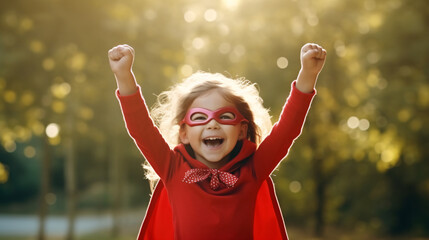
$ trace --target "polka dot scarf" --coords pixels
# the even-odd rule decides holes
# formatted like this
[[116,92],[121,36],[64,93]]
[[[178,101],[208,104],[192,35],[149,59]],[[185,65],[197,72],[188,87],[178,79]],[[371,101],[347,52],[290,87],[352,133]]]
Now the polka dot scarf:
[[227,186],[228,187],[233,187],[236,182],[237,182],[238,178],[234,175],[230,173],[222,171],[220,171],[217,169],[200,169],[196,168],[198,169],[191,169],[185,172],[185,175],[182,181],[189,184],[194,183],[201,181],[203,181],[209,178],[211,178],[210,183],[210,189],[215,190],[219,188],[221,182]]

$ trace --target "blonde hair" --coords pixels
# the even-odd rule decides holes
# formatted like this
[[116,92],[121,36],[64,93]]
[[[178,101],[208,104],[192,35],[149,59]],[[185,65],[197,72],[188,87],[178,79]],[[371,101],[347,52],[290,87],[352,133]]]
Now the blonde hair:
[[[180,127],[179,123],[184,117],[189,107],[197,97],[210,90],[217,88],[227,101],[233,103],[239,112],[249,121],[248,126],[247,139],[258,145],[271,129],[272,125],[268,109],[263,106],[263,101],[255,84],[243,78],[231,79],[219,73],[210,73],[199,71],[173,86],[168,90],[163,92],[159,95],[156,103],[151,111],[151,115],[163,136],[169,145],[173,147],[180,143],[179,134]],[[146,165],[144,169],[147,169],[146,177],[150,180],[156,180],[157,178],[150,166]]]

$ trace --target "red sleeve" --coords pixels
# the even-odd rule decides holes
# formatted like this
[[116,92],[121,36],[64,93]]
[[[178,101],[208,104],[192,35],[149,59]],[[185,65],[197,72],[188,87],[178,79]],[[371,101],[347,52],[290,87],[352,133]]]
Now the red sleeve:
[[142,96],[140,86],[138,86],[138,91],[131,95],[124,96],[120,95],[119,90],[116,91],[116,96],[119,101],[128,133],[132,137],[139,149],[148,161],[152,167],[161,179],[165,179],[169,174],[174,153],[162,136],[158,129],[154,124],[151,118],[150,118],[148,109]]
[[310,93],[303,93],[296,88],[296,80],[292,84],[290,94],[284,106],[278,122],[274,124],[273,128],[267,137],[263,141],[255,152],[255,171],[257,176],[261,181],[266,179],[276,167],[279,163],[287,154],[294,141],[301,133],[303,125],[313,98],[316,93],[315,89]]

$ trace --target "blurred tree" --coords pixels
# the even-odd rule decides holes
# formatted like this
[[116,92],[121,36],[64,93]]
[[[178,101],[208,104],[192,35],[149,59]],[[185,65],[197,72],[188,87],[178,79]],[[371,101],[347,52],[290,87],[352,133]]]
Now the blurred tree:
[[[118,220],[125,207],[144,205],[149,191],[147,183],[141,186],[142,170],[136,167],[142,157],[127,135],[114,94],[115,84],[106,59],[107,50],[117,44],[128,43],[136,49],[135,72],[149,107],[154,103],[157,94],[178,80],[198,70],[220,72],[233,77],[243,76],[258,84],[266,106],[272,110],[273,120],[278,116],[289,90],[290,83],[299,71],[299,49],[306,42],[318,42],[328,50],[328,59],[317,86],[318,95],[315,100],[302,135],[291,151],[287,161],[273,174],[287,222],[312,228],[316,234],[321,235],[326,225],[360,231],[394,234],[428,235],[429,198],[428,157],[428,113],[429,100],[428,35],[426,29],[429,22],[428,3],[423,0],[406,0],[322,1],[308,0],[202,1],[182,0],[169,2],[132,0],[107,2],[98,0],[66,2],[51,0],[39,0],[36,5],[20,0],[4,3],[0,9],[0,164],[8,173],[7,183],[0,184],[1,201],[4,206],[37,196],[42,184],[35,179],[52,179],[51,190],[45,190],[40,199],[50,199],[51,208],[66,191],[69,216],[73,224],[74,210],[87,208],[101,210],[112,207]],[[43,154],[52,154],[51,175],[41,175]],[[58,133],[48,139],[50,152],[43,151],[43,142],[49,125]],[[113,233],[120,234],[120,222],[116,219]],[[73,225],[70,225],[68,239],[73,239]]]

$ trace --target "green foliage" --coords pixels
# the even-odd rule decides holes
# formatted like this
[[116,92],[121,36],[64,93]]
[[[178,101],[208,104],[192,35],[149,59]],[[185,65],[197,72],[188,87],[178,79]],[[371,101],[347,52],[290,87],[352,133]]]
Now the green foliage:
[[[275,121],[288,94],[291,82],[299,71],[299,49],[306,42],[318,42],[328,50],[327,62],[317,84],[317,93],[301,137],[294,145],[286,163],[274,172],[278,195],[288,222],[315,228],[316,233],[322,225],[332,225],[360,232],[429,236],[429,185],[428,140],[429,74],[429,35],[426,30],[429,23],[428,4],[425,0],[305,1],[292,0],[218,1],[156,1],[152,0],[102,1],[98,0],[78,1],[40,0],[35,4],[19,0],[5,2],[0,9],[0,159],[9,176],[6,183],[0,183],[1,202],[13,202],[25,198],[36,198],[42,160],[48,150],[52,152],[52,191],[62,192],[65,186],[63,178],[68,139],[72,139],[76,162],[77,182],[82,207],[90,208],[98,203],[92,199],[99,199],[101,205],[106,207],[114,201],[108,190],[115,181],[115,159],[120,159],[120,184],[130,188],[123,189],[127,204],[139,206],[149,193],[140,165],[142,158],[127,135],[114,94],[115,84],[107,62],[107,50],[117,44],[128,43],[136,49],[134,70],[149,106],[154,103],[155,96],[174,82],[198,70],[220,72],[233,77],[244,77],[258,84],[266,106],[270,108]],[[47,148],[42,145],[46,127],[52,123],[58,124],[59,134],[49,139],[50,144]],[[282,57],[287,59],[287,66],[284,70],[276,62]],[[26,192],[20,198],[16,192]]]

